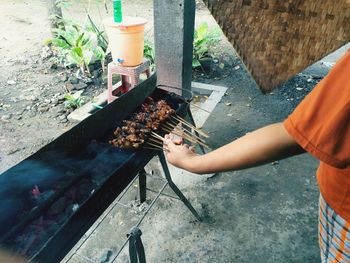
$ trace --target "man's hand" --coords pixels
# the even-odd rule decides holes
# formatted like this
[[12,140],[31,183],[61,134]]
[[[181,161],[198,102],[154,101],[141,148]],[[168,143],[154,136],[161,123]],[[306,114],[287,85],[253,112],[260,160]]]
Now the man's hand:
[[183,140],[180,138],[176,138],[170,134],[165,136],[164,147],[165,152],[168,162],[177,167],[187,170],[191,171],[191,167],[192,165],[195,161],[198,156],[195,151],[193,147],[189,147],[187,144],[183,144]]

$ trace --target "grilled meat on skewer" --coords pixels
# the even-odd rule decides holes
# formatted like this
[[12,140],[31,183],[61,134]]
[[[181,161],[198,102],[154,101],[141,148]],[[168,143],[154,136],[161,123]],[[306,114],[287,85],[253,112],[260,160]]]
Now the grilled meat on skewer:
[[163,123],[173,115],[177,112],[169,106],[165,100],[160,100],[156,102],[151,98],[148,98],[145,103],[141,107],[142,111],[135,113],[128,119],[123,121],[123,125],[115,129],[113,133],[114,138],[108,142],[116,147],[123,148],[139,149],[148,139],[152,131],[157,131],[161,125]]

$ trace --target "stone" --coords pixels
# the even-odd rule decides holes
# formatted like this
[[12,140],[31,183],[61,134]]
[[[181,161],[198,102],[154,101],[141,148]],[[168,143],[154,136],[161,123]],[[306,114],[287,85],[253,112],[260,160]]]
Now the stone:
[[66,74],[62,74],[64,75],[60,76],[59,81],[62,82],[66,82],[68,80],[68,76]]
[[60,115],[59,118],[61,120],[65,119],[66,117],[66,115],[62,114],[64,115]]
[[38,112],[43,113],[49,110],[49,106],[45,105],[40,105],[38,108]]
[[94,82],[94,80],[93,79],[88,77],[85,77],[81,79],[83,83],[84,82],[86,84],[90,84]]
[[50,101],[53,106],[54,106],[58,105],[59,101],[57,98],[52,98]]
[[52,63],[51,62],[50,69],[57,69],[58,67],[56,63]]
[[92,73],[92,74],[94,78],[98,78],[100,75],[100,70],[94,70]]
[[25,98],[27,99],[25,100],[30,101],[37,101],[38,99],[36,96],[32,95],[29,96]]
[[69,79],[70,83],[73,84],[78,84],[79,83],[79,79],[78,78],[74,76],[70,76]]
[[[73,90],[74,88],[73,84],[69,83],[66,83],[66,88],[69,92]],[[64,101],[64,97],[63,95],[63,99]]]
[[9,85],[15,85],[18,83],[14,80],[8,80],[7,83]]
[[5,122],[9,122],[9,121],[11,118],[12,117],[11,114],[7,114],[9,115],[5,115],[1,116],[1,120]]
[[52,56],[53,54],[51,48],[48,46],[44,46],[42,49],[41,53],[41,57],[42,59],[46,59]]
[[10,149],[7,153],[7,155],[11,155],[21,150],[20,148],[12,148],[14,149]]
[[73,90],[81,90],[85,89],[88,85],[85,83],[79,83],[74,85],[73,86]]

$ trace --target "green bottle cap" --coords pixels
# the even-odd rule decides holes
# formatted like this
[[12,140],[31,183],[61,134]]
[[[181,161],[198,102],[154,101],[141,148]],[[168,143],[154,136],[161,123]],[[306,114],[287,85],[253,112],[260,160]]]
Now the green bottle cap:
[[118,23],[122,22],[122,5],[121,0],[113,0],[114,19],[114,22]]

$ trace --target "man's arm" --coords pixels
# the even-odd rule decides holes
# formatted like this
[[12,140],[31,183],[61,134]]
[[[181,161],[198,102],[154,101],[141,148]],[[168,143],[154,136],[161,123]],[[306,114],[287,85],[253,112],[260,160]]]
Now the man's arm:
[[250,133],[230,143],[204,155],[198,155],[185,145],[177,145],[168,138],[165,142],[166,155],[169,162],[178,167],[187,170],[191,172],[200,174],[227,171],[228,170],[239,170],[267,163],[295,155],[305,152],[288,133],[285,129],[282,123],[279,123],[267,126]]

